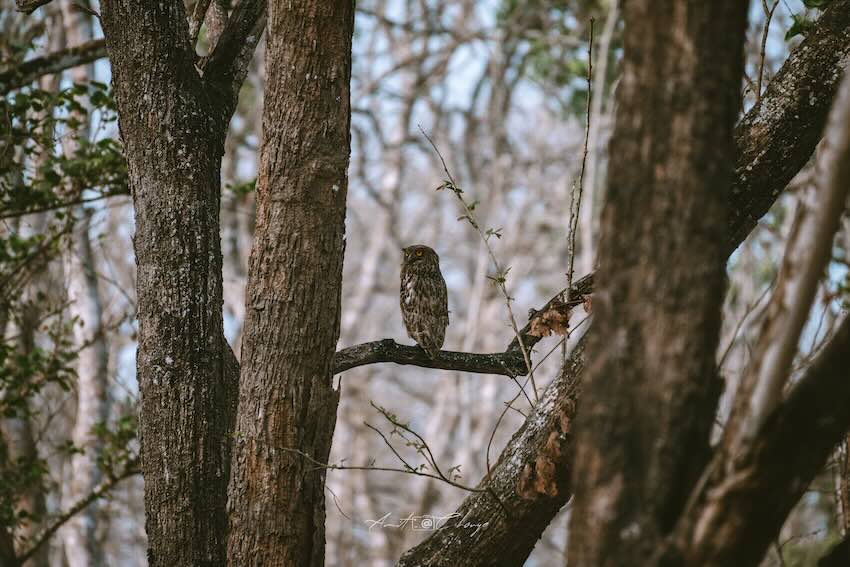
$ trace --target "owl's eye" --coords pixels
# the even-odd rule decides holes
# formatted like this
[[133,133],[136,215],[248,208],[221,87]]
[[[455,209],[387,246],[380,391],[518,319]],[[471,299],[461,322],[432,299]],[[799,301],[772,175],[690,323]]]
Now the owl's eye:
[[424,253],[420,250],[416,251],[416,257],[421,257],[423,254]]

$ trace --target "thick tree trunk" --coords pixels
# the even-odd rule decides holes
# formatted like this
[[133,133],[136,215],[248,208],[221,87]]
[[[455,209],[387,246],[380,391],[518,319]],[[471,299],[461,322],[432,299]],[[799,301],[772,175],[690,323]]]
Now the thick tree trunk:
[[612,137],[609,182],[601,229],[600,264],[594,296],[594,321],[589,340],[586,395],[580,406],[576,432],[575,495],[569,546],[569,563],[577,567],[645,565],[664,536],[670,532],[708,455],[708,442],[720,385],[714,359],[718,339],[725,273],[728,192],[733,180],[734,149],[733,128],[739,107],[747,3],[734,0],[677,3],[671,7],[640,0],[625,3],[624,68],[618,95],[617,123]]
[[222,263],[219,231],[220,163],[230,108],[219,90],[211,90],[196,70],[182,2],[111,0],[102,2],[102,15],[135,209],[138,313],[139,327],[137,369],[141,395],[140,425],[142,469],[145,480],[146,529],[149,541],[149,565],[221,565],[225,563],[226,519],[226,491],[230,462],[230,437],[234,420],[238,366],[222,334]]
[[354,13],[352,1],[314,2],[270,2],[267,44],[267,74],[261,159],[257,190],[257,225],[249,269],[242,351],[242,370],[230,492],[230,534],[227,560],[233,566],[258,565],[322,566],[324,554],[324,471],[295,451],[301,451],[317,462],[327,462],[339,394],[332,388],[332,362],[340,324],[340,299],[349,152],[351,43]]

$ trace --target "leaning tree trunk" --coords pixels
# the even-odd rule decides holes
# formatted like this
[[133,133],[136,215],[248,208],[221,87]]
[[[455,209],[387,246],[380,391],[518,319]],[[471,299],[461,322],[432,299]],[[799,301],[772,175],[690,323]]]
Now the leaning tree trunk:
[[242,350],[242,368],[230,491],[230,529],[228,556],[229,565],[323,565],[324,552],[324,471],[309,460],[327,462],[339,398],[332,385],[332,359],[339,334],[345,210],[350,142],[350,112],[349,89],[354,2],[306,2],[270,2],[267,44],[267,74],[260,169],[257,187],[257,224],[249,268]]
[[603,211],[594,321],[589,340],[585,395],[578,412],[574,478],[576,494],[571,523],[569,563],[577,567],[644,565],[672,527],[708,455],[708,444],[719,388],[714,358],[718,339],[725,273],[728,191],[733,179],[734,155],[733,127],[739,109],[747,3],[736,0],[678,2],[667,7],[645,0],[625,3],[624,70],[618,93],[617,121],[610,148],[611,162],[606,205]]

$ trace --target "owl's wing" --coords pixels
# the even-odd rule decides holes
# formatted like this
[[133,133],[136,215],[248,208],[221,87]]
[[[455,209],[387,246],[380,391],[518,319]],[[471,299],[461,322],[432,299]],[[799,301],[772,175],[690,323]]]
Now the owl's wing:
[[444,278],[440,275],[438,289],[440,310],[441,308],[440,316],[441,322],[447,327],[450,321],[448,306],[447,289]]

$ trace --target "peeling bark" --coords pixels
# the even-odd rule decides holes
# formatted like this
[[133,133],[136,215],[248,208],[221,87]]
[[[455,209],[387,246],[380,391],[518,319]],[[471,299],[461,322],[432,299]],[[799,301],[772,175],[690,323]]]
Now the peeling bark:
[[454,517],[420,544],[406,552],[397,563],[401,567],[471,566],[522,565],[553,517],[571,496],[570,476],[572,465],[572,426],[580,390],[579,377],[585,361],[584,342],[580,341],[570,356],[559,377],[552,381],[523,425],[514,435],[492,468],[490,475],[479,483],[478,488],[490,487],[491,492],[471,494],[456,511]]

